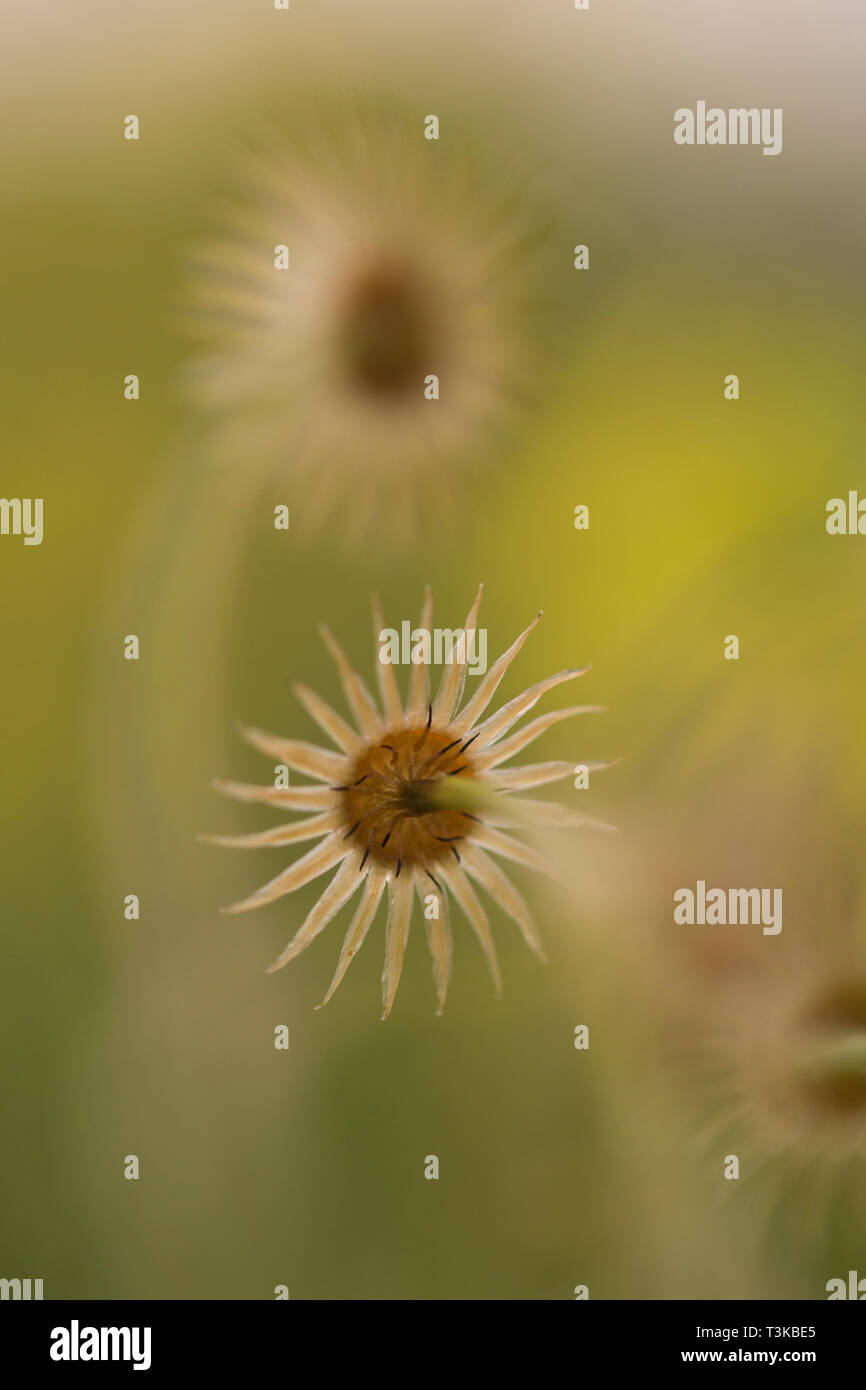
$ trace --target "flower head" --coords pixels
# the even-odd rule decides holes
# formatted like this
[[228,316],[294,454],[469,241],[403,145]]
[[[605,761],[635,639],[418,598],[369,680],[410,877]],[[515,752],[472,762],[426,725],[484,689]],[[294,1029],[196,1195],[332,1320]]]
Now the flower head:
[[802,853],[796,809],[778,832],[791,840],[784,866],[786,889],[798,905],[778,935],[753,934],[736,927],[712,936],[698,936],[687,949],[683,936],[669,938],[680,944],[662,955],[667,986],[665,1010],[671,1030],[672,1059],[691,1078],[698,1110],[704,1114],[703,1136],[716,1148],[721,1135],[734,1152],[748,1152],[767,1178],[769,1190],[794,1186],[799,1177],[811,1174],[831,1184],[866,1155],[866,961],[858,871],[840,834],[841,844],[834,844],[832,865]]
[[[265,832],[239,837],[203,837],[214,843],[236,847],[283,846],[315,839],[318,844],[256,892],[225,911],[240,912],[268,904],[333,870],[329,885],[270,970],[275,971],[300,954],[342,908],[360,892],[360,901],[349,925],[334,977],[323,1001],[329,1000],[364,940],[383,897],[387,895],[386,956],[383,977],[383,1018],[390,1012],[402,968],[415,895],[421,900],[437,993],[437,1011],[442,1011],[449,979],[451,950],[447,900],[454,898],[480,940],[498,993],[502,984],[488,917],[473,885],[479,885],[519,927],[528,946],[543,960],[538,934],[525,901],[497,861],[502,858],[542,871],[547,863],[538,852],[502,829],[527,824],[587,825],[595,823],[554,803],[504,796],[573,775],[574,760],[543,762],[507,769],[511,758],[558,721],[598,707],[576,706],[544,714],[514,732],[512,727],[551,689],[585,672],[565,669],[532,686],[490,714],[485,713],[502,678],[540,618],[540,613],[481,677],[473,694],[461,706],[468,661],[459,658],[446,666],[434,699],[429,696],[427,664],[413,664],[405,706],[401,700],[393,666],[377,661],[381,710],[329,631],[321,629],[338,671],[355,728],[305,685],[295,685],[295,694],[336,748],[328,749],[246,728],[241,731],[254,747],[314,780],[293,788],[218,782],[216,788],[239,800],[310,813],[309,817]],[[481,587],[463,626],[467,634],[475,630],[482,594]],[[422,631],[431,632],[432,599],[428,590],[420,622]],[[374,601],[374,630],[382,631],[381,613]]]
[[[539,335],[530,310],[537,296],[533,248],[542,233],[513,195],[469,148],[464,129],[450,135],[448,151],[425,139],[418,115],[377,99],[314,106],[312,119],[272,121],[248,163],[245,191],[227,210],[223,232],[200,251],[193,296],[204,343],[192,375],[195,397],[216,422],[211,452],[245,479],[263,474],[303,486],[304,517],[319,524],[340,507],[342,537],[364,536],[383,507],[403,523],[437,509],[447,517],[496,436],[499,446],[538,373],[531,370]],[[287,247],[288,268],[274,268],[276,247]],[[435,468],[436,488],[425,486]]]
[[704,1046],[704,1056],[726,1101],[717,1123],[743,1126],[764,1156],[783,1156],[792,1161],[844,1162],[853,1155],[866,1155],[866,961],[861,953],[843,961],[802,959],[783,962],[771,978],[760,971],[749,990],[743,987],[716,1013],[714,1030]]

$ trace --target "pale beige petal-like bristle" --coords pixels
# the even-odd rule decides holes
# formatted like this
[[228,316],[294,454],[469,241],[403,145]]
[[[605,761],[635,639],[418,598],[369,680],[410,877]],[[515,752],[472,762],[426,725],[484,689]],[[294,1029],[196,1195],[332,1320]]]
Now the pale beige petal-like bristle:
[[314,939],[358,890],[362,882],[362,877],[358,870],[357,856],[351,855],[344,860],[337,872],[288,945],[278,958],[268,969],[268,973],[274,973],[305,950]]
[[214,789],[236,800],[249,803],[259,802],[284,809],[318,811],[338,806],[338,796],[331,787],[313,785],[288,788],[278,788],[216,779],[213,783]]
[[465,844],[461,848],[461,859],[467,873],[474,877],[506,913],[519,927],[526,943],[543,962],[546,958],[535,925],[526,903],[509,878],[480,846]]
[[504,834],[486,824],[473,827],[472,842],[483,846],[491,852],[542,873],[550,874],[550,864],[541,854],[514,838]]
[[507,670],[540,620],[543,614],[539,613],[506,651],[493,664],[481,679],[476,691],[452,723],[455,734],[464,733],[473,728],[492,698]]
[[[476,751],[492,747],[525,713],[533,708],[544,694],[562,684],[585,674],[590,668],[585,668],[562,671],[537,683],[504,705],[486,720],[472,730]],[[588,710],[593,707],[585,706],[571,708]],[[560,717],[566,717],[562,711],[554,711]]]
[[315,816],[309,819],[275,827],[264,831],[235,836],[219,835],[201,835],[197,837],[199,841],[224,847],[239,848],[255,848],[286,845],[320,837],[337,828],[342,823],[339,811],[334,811]]
[[497,998],[502,996],[502,981],[495,946],[486,913],[466,876],[460,868],[438,865],[438,871],[449,890],[469,921],[481,945],[488,963]]
[[[462,698],[468,663],[464,661],[446,665],[433,706],[433,724],[440,726],[447,724]],[[476,628],[478,615],[483,596],[484,588],[483,582],[479,587],[464,624],[464,632],[468,634]]]
[[339,833],[332,833],[323,843],[317,846],[247,898],[220,910],[231,914],[245,912],[267,904],[299,888],[327,871],[351,852]]
[[377,910],[385,887],[386,875],[378,869],[373,869],[366,876],[363,896],[346,934],[333,978],[319,1008],[327,1004],[341,982],[348,968],[364,941]]
[[413,883],[411,874],[407,873],[398,878],[388,880],[388,914],[386,932],[386,956],[382,978],[383,1020],[389,1016],[400,977],[408,938],[412,903]]
[[[480,750],[473,753],[473,763],[481,769],[488,769],[500,765],[528,746],[547,730],[563,720],[585,713],[602,712],[602,707],[585,705],[569,707],[553,711],[537,718],[507,738],[488,744],[483,744],[481,738],[476,746]],[[487,751],[480,751],[481,747]]]
[[493,811],[485,807],[484,820],[488,826],[525,827],[530,819],[534,824],[562,828],[590,828],[619,834],[617,827],[565,807],[559,803],[523,798],[513,801],[502,797],[502,809]]
[[364,743],[356,731],[333,710],[316,692],[299,682],[292,682],[293,692],[316,723],[348,757],[356,757],[364,747]]
[[374,595],[371,599],[373,617],[377,680],[386,721],[395,728],[403,723],[403,711],[395,672],[392,664],[383,662],[379,659],[380,651],[380,635],[385,629],[384,618],[378,597]]
[[[429,702],[429,663],[411,665],[405,719],[406,724],[411,727],[416,722],[427,717]],[[431,632],[433,605],[432,591],[429,585],[425,589],[424,600],[418,630]]]
[[[450,978],[452,955],[452,941],[449,918],[448,894],[437,887],[437,883],[426,876],[416,878],[416,888],[421,907],[433,969],[434,983],[437,997],[436,1016],[442,1016]],[[429,897],[435,898],[438,905],[438,915],[431,917],[427,915]]]
[[590,772],[603,770],[611,765],[606,762],[585,762],[577,764],[571,761],[557,760],[512,768],[506,767],[488,772],[484,775],[503,789],[516,790],[532,788],[575,775],[575,765],[584,767]]
[[350,765],[345,756],[302,741],[293,740],[274,735],[260,729],[239,724],[238,729],[244,740],[259,751],[300,772],[332,785],[342,784],[350,769]]
[[378,737],[382,731],[381,718],[373,700],[362,679],[352,667],[347,657],[329,629],[325,624],[320,624],[320,631],[327,648],[337,667],[347,701],[360,730],[369,740]]

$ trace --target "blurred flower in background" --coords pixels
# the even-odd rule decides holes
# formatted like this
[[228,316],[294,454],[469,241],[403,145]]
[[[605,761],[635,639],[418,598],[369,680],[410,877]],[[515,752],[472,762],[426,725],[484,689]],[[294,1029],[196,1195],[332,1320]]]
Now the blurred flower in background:
[[419,518],[453,529],[472,507],[471,485],[482,466],[501,468],[520,409],[538,397],[552,365],[543,355],[544,306],[538,253],[552,221],[513,166],[503,171],[473,143],[466,122],[451,118],[439,135],[438,118],[378,92],[373,96],[346,97],[332,90],[269,122],[237,169],[237,192],[224,212],[224,233],[199,250],[192,295],[203,348],[190,377],[194,398],[212,418],[206,456],[237,472],[239,488],[267,479],[291,488],[305,517],[315,526],[333,517],[332,544],[366,538],[386,520],[392,549],[411,544]]

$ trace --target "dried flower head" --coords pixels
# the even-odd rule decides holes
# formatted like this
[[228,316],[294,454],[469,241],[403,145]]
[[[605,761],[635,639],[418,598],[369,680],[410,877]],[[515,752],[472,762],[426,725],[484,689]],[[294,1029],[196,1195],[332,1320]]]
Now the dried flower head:
[[728,934],[727,952],[711,954],[711,974],[702,955],[671,971],[670,1019],[678,1022],[680,1060],[696,1070],[707,1105],[707,1137],[715,1142],[722,1134],[735,1152],[741,1144],[773,1178],[808,1171],[832,1181],[848,1163],[866,1156],[866,963],[856,880],[844,853],[837,853],[831,866],[807,859],[796,865],[792,850],[789,882],[801,909],[778,936]]
[[[413,664],[405,707],[401,702],[393,666],[377,661],[381,711],[329,631],[322,629],[355,723],[354,729],[312,690],[296,684],[295,694],[338,751],[245,728],[242,733],[254,747],[316,781],[290,788],[218,782],[216,788],[239,800],[312,813],[308,818],[261,833],[237,837],[203,837],[213,843],[237,847],[281,846],[316,839],[319,843],[254,894],[226,910],[239,913],[270,903],[334,869],[333,878],[270,971],[277,970],[301,953],[347,902],[360,892],[360,902],[348,929],[334,976],[323,1002],[330,998],[366,936],[383,895],[387,894],[386,956],[383,977],[383,1018],[390,1012],[400,976],[415,894],[421,901],[437,992],[437,1013],[444,1004],[452,957],[447,898],[453,896],[472,926],[487,957],[497,995],[502,987],[490,925],[472,883],[480,885],[519,927],[528,946],[544,959],[529,907],[496,861],[501,858],[542,871],[548,866],[539,853],[502,829],[514,825],[597,825],[555,803],[504,796],[573,775],[573,759],[505,768],[510,759],[558,721],[599,707],[576,706],[544,714],[512,733],[513,726],[551,689],[585,672],[565,669],[532,686],[486,717],[485,712],[506,671],[540,618],[540,614],[480,678],[474,693],[461,705],[467,669],[465,658],[446,665],[435,698],[429,697],[427,664]],[[431,633],[432,599],[428,589],[419,627]],[[480,587],[463,629],[474,632],[482,595]],[[382,632],[382,617],[374,601],[374,631]]]
[[844,1161],[854,1154],[866,1155],[866,968],[863,961],[837,972],[830,964],[815,962],[808,975],[782,967],[774,979],[761,974],[761,988],[743,989],[718,1020],[705,1054],[726,1101],[717,1123],[743,1126],[764,1156],[785,1155],[788,1159]]
[[[543,230],[531,220],[510,183],[502,190],[481,157],[469,150],[464,126],[449,131],[448,146],[427,140],[418,114],[376,99],[317,105],[300,120],[272,122],[248,160],[244,192],[226,212],[223,233],[199,254],[194,297],[204,345],[191,377],[197,401],[215,418],[211,454],[236,469],[240,478],[266,476],[303,484],[305,517],[318,524],[339,508],[342,538],[364,537],[382,507],[402,526],[437,506],[447,515],[495,437],[500,446],[537,373],[532,370],[540,334],[530,314],[537,295],[533,250]],[[288,268],[275,268],[275,248],[287,247]],[[436,489],[423,486],[435,466]],[[351,488],[363,468],[365,487]]]

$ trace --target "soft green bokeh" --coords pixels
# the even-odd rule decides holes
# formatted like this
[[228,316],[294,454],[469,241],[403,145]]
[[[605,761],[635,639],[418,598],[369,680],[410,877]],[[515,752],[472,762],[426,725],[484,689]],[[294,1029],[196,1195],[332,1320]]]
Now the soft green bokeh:
[[[758,151],[725,151],[715,170],[672,162],[665,69],[648,107],[661,132],[646,157],[646,105],[634,147],[597,128],[593,62],[577,54],[588,95],[558,66],[534,114],[521,110],[518,6],[470,111],[520,166],[536,164],[593,260],[585,292],[562,246],[561,293],[568,310],[554,389],[473,505],[393,558],[385,510],[379,535],[362,554],[344,555],[337,526],[318,539],[304,533],[303,500],[279,481],[256,495],[209,467],[206,432],[176,388],[186,349],[174,321],[188,252],[234,172],[227,139],[268,95],[242,74],[165,91],[180,61],[155,47],[130,96],[117,72],[59,102],[43,169],[26,146],[4,187],[7,424],[3,495],[44,495],[47,539],[39,549],[0,539],[4,608],[4,965],[0,986],[6,1068],[0,1172],[0,1274],[44,1277],[47,1297],[268,1297],[281,1282],[298,1298],[568,1298],[580,1282],[596,1297],[821,1297],[827,1278],[862,1264],[866,1222],[860,1161],[791,1179],[788,1164],[764,1166],[758,1137],[698,1139],[714,1094],[668,1060],[699,1025],[707,979],[676,960],[670,891],[697,878],[784,885],[791,941],[861,940],[864,929],[864,539],[827,537],[825,501],[863,483],[863,273],[841,227],[862,212],[846,183],[825,170],[820,208],[809,194],[816,165],[792,140],[781,160],[736,165]],[[259,914],[231,920],[216,911],[275,872],[275,850],[234,857],[195,842],[197,832],[264,827],[269,818],[215,797],[211,777],[261,777],[261,761],[234,737],[235,718],[308,739],[315,732],[287,691],[294,676],[338,702],[336,681],[314,627],[324,618],[371,679],[370,590],[377,589],[393,622],[415,614],[428,581],[443,625],[458,624],[482,579],[491,657],[542,607],[546,617],[502,686],[503,699],[558,668],[593,663],[576,696],[611,710],[545,734],[538,756],[625,759],[574,802],[622,828],[616,840],[586,834],[567,847],[566,887],[551,895],[523,874],[553,964],[542,969],[502,914],[492,913],[507,993],[495,1001],[476,941],[459,921],[449,1004],[437,1020],[427,950],[416,928],[392,1019],[378,1022],[381,921],[327,1010],[315,1012],[337,956],[340,921],[282,974],[263,973],[316,897],[317,885]],[[326,90],[338,67],[374,86],[388,77],[369,37],[353,64],[349,32],[334,56],[308,37],[287,68]],[[425,111],[440,94],[457,128],[471,78],[433,55],[422,71]],[[80,177],[61,169],[69,121],[91,139]],[[147,139],[125,149],[117,113],[147,109]],[[287,499],[298,522],[286,537],[269,527],[269,507]],[[744,1173],[739,1185],[721,1182],[722,1157],[736,1141]],[[634,93],[609,57],[604,80],[627,104]],[[124,633],[140,634],[142,662],[120,660]],[[141,374],[141,402],[121,399],[126,372]],[[123,921],[123,895],[141,895],[141,922]],[[122,1181],[125,1154],[140,1155],[141,1182]],[[725,634],[740,635],[740,663],[721,659]],[[261,55],[269,44],[257,20],[243,41]],[[575,1024],[590,1024],[590,1052],[571,1046]],[[278,1023],[292,1028],[288,1055],[271,1046]],[[739,373],[741,400],[722,399],[726,373]],[[573,529],[575,504],[590,506],[590,532]],[[277,94],[283,58],[269,51],[268,76]],[[422,1178],[429,1153],[441,1159],[439,1183]]]

